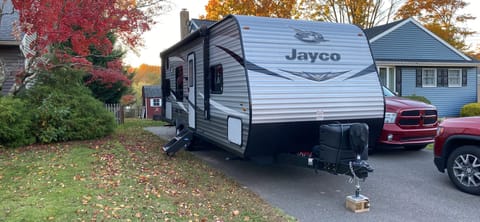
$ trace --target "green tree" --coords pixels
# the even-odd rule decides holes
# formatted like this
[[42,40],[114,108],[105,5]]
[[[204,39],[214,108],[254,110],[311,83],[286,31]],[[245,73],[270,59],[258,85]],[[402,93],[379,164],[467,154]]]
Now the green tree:
[[[91,46],[89,56],[87,56],[87,60],[91,63],[93,67],[84,78],[85,84],[92,92],[95,98],[105,103],[119,103],[122,97],[129,94],[133,94],[131,87],[131,80],[133,76],[129,74],[123,66],[122,59],[126,52],[119,48],[113,48],[109,54],[103,56],[102,52]],[[112,45],[116,45],[116,38],[113,33],[109,33],[109,39]]]
[[397,12],[396,17],[404,19],[406,18],[413,17],[420,21],[425,27],[447,42],[454,47],[460,50],[465,51],[468,47],[465,42],[465,38],[475,33],[467,28],[462,26],[469,21],[475,19],[472,15],[463,13],[460,11],[469,4],[462,0],[407,0],[403,6]]

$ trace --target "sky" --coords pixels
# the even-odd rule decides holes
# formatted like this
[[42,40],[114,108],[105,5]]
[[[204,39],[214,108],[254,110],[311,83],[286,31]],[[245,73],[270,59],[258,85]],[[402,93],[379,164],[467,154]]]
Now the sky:
[[[138,55],[129,51],[124,60],[125,63],[137,68],[141,64],[155,65],[160,66],[161,62],[158,54],[173,45],[180,40],[180,11],[186,8],[189,12],[190,18],[197,18],[201,15],[205,15],[205,6],[208,2],[208,0],[174,0],[173,3],[172,10],[165,14],[156,18],[157,24],[155,24],[149,32],[144,33],[143,37],[145,46],[137,48]],[[470,4],[464,9],[464,13],[469,13],[478,18],[468,22],[467,27],[472,30],[478,32],[478,33],[467,39],[467,43],[471,45],[471,49],[475,49],[480,46],[480,1],[476,0],[464,0]]]
[[151,30],[143,34],[144,42],[145,47],[139,47],[137,50],[140,56],[138,56],[131,52],[129,52],[124,60],[125,63],[137,68],[141,63],[152,65],[156,65],[160,66],[161,62],[159,55],[161,52],[173,45],[180,40],[180,10],[185,9],[189,10],[190,19],[197,18],[201,15],[205,15],[205,6],[208,2],[208,0],[171,0],[174,4],[169,12],[156,19],[157,24],[154,25]]

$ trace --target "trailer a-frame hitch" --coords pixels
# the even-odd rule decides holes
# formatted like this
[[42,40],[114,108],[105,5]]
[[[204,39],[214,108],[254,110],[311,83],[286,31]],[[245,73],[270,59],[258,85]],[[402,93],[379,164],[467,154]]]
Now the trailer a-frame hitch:
[[278,163],[289,164],[306,167],[313,168],[315,172],[324,171],[334,174],[343,174],[351,177],[350,181],[355,182],[355,194],[347,197],[346,202],[347,208],[355,212],[364,212],[369,210],[370,204],[368,198],[360,194],[360,180],[365,180],[374,169],[368,164],[368,142],[369,134],[368,125],[364,123],[354,123],[350,124],[336,124],[322,125],[320,128],[320,144],[313,147],[310,155],[303,155],[283,154],[277,155],[276,159]]

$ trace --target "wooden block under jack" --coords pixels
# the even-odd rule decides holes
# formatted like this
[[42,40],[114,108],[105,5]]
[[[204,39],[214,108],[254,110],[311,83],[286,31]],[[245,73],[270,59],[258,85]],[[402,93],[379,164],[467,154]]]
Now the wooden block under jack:
[[360,194],[357,198],[355,195],[351,195],[346,197],[346,208],[347,208],[356,213],[365,212],[369,211],[370,207],[370,203],[368,197],[361,195]]

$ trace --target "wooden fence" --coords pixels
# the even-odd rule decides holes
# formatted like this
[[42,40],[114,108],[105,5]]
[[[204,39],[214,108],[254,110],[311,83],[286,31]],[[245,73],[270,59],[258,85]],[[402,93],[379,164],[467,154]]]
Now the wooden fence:
[[124,122],[125,115],[124,114],[124,107],[120,104],[105,104],[105,107],[108,111],[113,113],[117,124],[123,124]]
[[123,106],[120,104],[105,104],[105,107],[108,111],[113,113],[117,124],[123,124],[125,118],[138,118],[142,119],[144,118],[145,108],[144,106]]

